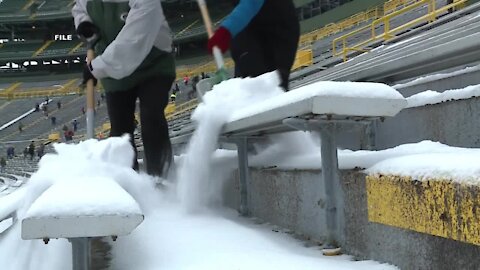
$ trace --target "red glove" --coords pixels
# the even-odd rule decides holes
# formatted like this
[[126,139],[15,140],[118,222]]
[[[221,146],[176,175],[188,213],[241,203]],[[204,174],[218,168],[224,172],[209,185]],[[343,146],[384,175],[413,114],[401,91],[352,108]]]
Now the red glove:
[[219,27],[215,32],[208,42],[208,50],[212,55],[212,51],[213,47],[217,47],[222,51],[220,52],[224,53],[229,49],[231,40],[232,38],[231,33],[224,27]]

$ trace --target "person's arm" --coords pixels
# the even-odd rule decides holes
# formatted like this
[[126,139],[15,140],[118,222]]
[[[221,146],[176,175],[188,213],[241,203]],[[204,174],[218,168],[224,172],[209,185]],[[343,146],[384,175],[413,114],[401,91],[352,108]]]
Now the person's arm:
[[87,12],[86,5],[87,0],[77,0],[74,2],[76,2],[72,9],[72,13],[74,20],[76,30],[77,29],[80,23],[83,22],[87,21],[90,22],[92,21]]
[[109,77],[116,79],[121,79],[133,73],[151,51],[162,23],[162,14],[160,0],[129,0],[130,9],[131,8],[126,19],[126,23],[115,39],[105,50],[102,55],[95,58],[92,62],[92,74],[99,79]]
[[233,38],[246,27],[250,22],[258,13],[266,0],[240,0],[239,4],[233,10],[222,23],[221,26],[225,27],[231,34]]

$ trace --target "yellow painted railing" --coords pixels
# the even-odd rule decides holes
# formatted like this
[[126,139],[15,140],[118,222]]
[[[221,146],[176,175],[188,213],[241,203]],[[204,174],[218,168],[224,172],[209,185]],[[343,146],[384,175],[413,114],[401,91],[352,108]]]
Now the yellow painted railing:
[[384,15],[387,15],[397,10],[419,1],[422,1],[420,0],[392,0],[385,2],[383,7],[384,11]]
[[199,20],[198,19],[196,20],[192,23],[180,31],[174,35],[174,39],[175,38],[180,35],[182,34],[191,28],[196,24],[197,24]]
[[36,1],[34,0],[30,0],[20,9],[23,11],[27,10],[31,5],[32,7],[32,4]]
[[17,82],[0,92],[0,98],[10,98],[16,90],[18,90],[20,86],[23,83],[19,82]]
[[375,7],[366,11],[358,13],[353,15],[348,18],[336,23],[332,23],[328,24],[321,28],[308,33],[304,34],[300,37],[299,44],[300,48],[311,45],[314,42],[321,39],[326,37],[340,32],[349,29],[362,23],[367,21],[376,19],[382,16],[381,7]]
[[309,50],[301,50],[297,51],[296,57],[294,63],[292,67],[292,70],[295,70],[300,68],[305,67],[312,65],[313,61],[313,54],[311,49],[307,49]]
[[[207,73],[211,73],[216,72],[217,68],[214,61],[213,60],[208,62],[200,64],[182,68],[177,68],[176,71],[177,75],[177,79],[181,79],[185,76],[189,76],[198,75],[202,73],[203,72]],[[232,68],[234,64],[232,58],[227,58],[229,59],[225,59],[225,67],[228,68]]]
[[42,53],[47,48],[55,41],[51,40],[48,40],[50,41],[47,41],[35,52],[34,53],[32,56],[33,57],[35,57]]
[[[447,12],[449,9],[454,8],[458,9],[465,5],[468,0],[457,0],[453,3],[437,9],[435,0],[420,0],[416,1],[402,1],[412,3],[399,10],[390,13],[378,19],[374,20],[371,24],[353,31],[333,40],[332,44],[333,56],[342,56],[343,60],[347,61],[347,55],[352,51],[359,51],[363,52],[367,51],[366,46],[370,43],[381,40],[386,41],[394,37],[398,33],[411,28],[416,25],[427,22],[428,23],[435,21],[438,16]],[[392,19],[425,5],[427,6],[427,13],[424,15],[392,29],[390,23]],[[348,39],[363,33],[370,31],[370,37],[360,42],[350,46],[348,46]],[[383,29],[381,34],[377,34],[378,29]],[[341,50],[336,49],[341,46]]]
[[193,99],[189,101],[188,101],[177,106],[176,105],[176,110],[172,113],[166,114],[166,119],[169,121],[177,116],[190,110],[192,110],[198,105],[198,101],[197,99]]
[[83,46],[83,42],[81,42],[79,43],[69,51],[69,54],[73,54],[74,53]]
[[165,115],[169,115],[174,113],[176,109],[176,104],[173,102],[172,102],[168,104],[165,109]]

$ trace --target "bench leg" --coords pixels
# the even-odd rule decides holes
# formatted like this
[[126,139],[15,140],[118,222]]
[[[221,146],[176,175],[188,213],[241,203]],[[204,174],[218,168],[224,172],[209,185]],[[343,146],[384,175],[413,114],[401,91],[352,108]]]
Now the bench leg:
[[322,175],[324,183],[326,203],[326,221],[327,229],[326,233],[327,239],[327,247],[334,248],[338,247],[337,240],[337,221],[336,192],[335,185],[339,182],[337,150],[335,136],[335,123],[327,123],[320,129],[321,141]]
[[75,270],[86,270],[90,269],[90,242],[88,238],[70,238],[69,241],[71,242],[72,246],[72,269]]
[[243,216],[249,216],[248,199],[248,184],[250,179],[248,163],[247,143],[247,138],[240,138],[236,140],[238,158],[238,162],[239,174],[240,184],[239,182],[240,190],[240,214]]

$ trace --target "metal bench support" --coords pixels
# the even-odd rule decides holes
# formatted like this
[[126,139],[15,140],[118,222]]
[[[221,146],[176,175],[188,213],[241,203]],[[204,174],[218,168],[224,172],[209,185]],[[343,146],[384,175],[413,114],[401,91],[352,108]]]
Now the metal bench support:
[[248,197],[248,184],[250,180],[250,175],[249,171],[247,147],[248,145],[248,140],[245,136],[244,138],[239,138],[235,140],[237,146],[238,160],[239,176],[240,184],[239,182],[240,190],[240,211],[241,215],[245,216],[249,216]]
[[90,269],[91,258],[90,253],[90,242],[89,238],[83,237],[81,238],[68,238],[69,242],[71,242],[72,246],[72,269],[75,270],[86,270]]
[[[326,248],[335,248],[339,247],[338,239],[339,241],[338,219],[339,217],[337,209],[337,190],[335,187],[340,181],[338,165],[338,161],[336,135],[337,132],[346,132],[356,128],[359,125],[370,125],[372,121],[367,121],[314,119],[308,120],[297,118],[288,118],[281,121],[286,125],[297,130],[306,131],[312,131],[319,132],[321,137],[321,149],[322,177],[324,182],[326,221]],[[367,126],[366,132],[370,139],[374,139],[374,131]]]

